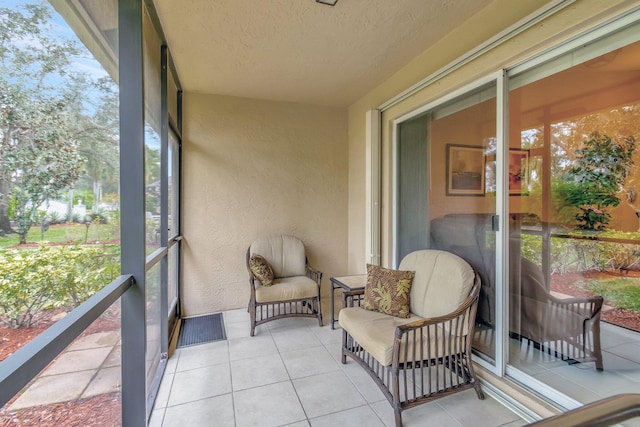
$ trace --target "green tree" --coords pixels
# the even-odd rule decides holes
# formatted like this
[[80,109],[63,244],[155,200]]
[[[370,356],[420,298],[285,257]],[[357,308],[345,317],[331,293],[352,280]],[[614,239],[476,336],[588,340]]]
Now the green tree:
[[21,242],[25,241],[27,232],[33,222],[36,209],[46,199],[54,197],[62,190],[70,188],[78,178],[83,163],[77,149],[79,141],[77,123],[81,123],[81,110],[88,90],[95,86],[85,75],[74,71],[72,60],[82,52],[75,42],[51,37],[51,10],[46,4],[33,4],[16,9],[0,8],[0,229],[0,233],[12,232],[9,221],[9,206],[11,206]]
[[578,212],[575,217],[578,222],[578,229],[589,230],[601,230],[605,228],[611,217],[607,211],[607,207],[616,207],[621,202],[617,195],[623,187],[625,180],[631,173],[631,167],[634,163],[633,157],[635,150],[635,140],[632,136],[623,138],[614,139],[594,131],[583,143],[581,147],[575,150],[575,157],[573,166],[569,168],[564,177],[564,183],[559,189],[568,204],[576,208]]
[[16,175],[13,180],[12,196],[15,202],[16,209],[14,213],[14,217],[17,223],[17,231],[20,237],[20,243],[26,243],[26,236],[31,226],[34,222],[37,208],[48,199],[54,197],[63,189],[70,187],[78,178],[81,165],[81,159],[77,152],[75,141],[70,136],[68,130],[64,126],[65,112],[58,110],[43,111],[35,108],[32,112],[33,119],[31,123],[35,126],[13,135],[13,139],[18,147],[8,157],[17,164]]
[[117,186],[117,182],[119,166],[119,153],[118,94],[114,85],[110,79],[106,78],[98,82],[101,93],[93,115],[83,117],[81,121],[76,122],[78,128],[76,132],[79,152],[83,159],[83,172],[92,182],[93,202],[92,209],[96,211],[101,200],[103,185],[108,183],[112,187]]

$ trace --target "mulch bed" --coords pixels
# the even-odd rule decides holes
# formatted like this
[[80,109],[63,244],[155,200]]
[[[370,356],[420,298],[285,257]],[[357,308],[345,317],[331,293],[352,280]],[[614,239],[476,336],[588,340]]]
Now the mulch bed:
[[65,426],[82,427],[86,426],[117,427],[121,425],[121,397],[119,393],[112,393],[95,396],[91,398],[25,409],[10,413],[0,408],[0,426],[4,427],[15,426],[35,426],[44,427]]

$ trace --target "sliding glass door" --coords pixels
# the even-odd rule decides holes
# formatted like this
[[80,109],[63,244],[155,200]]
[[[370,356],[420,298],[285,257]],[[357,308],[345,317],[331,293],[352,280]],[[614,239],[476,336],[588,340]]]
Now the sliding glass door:
[[474,348],[478,355],[490,365],[495,365],[496,353],[496,275],[497,209],[496,174],[497,134],[496,130],[497,106],[497,83],[493,80],[398,122],[396,130],[396,183],[396,260],[401,260],[408,252],[425,248],[446,250],[455,253],[469,262],[481,277],[482,287],[476,321],[476,333],[474,337]]
[[640,198],[640,152],[636,144],[640,139],[640,44],[636,25],[547,60],[525,70],[515,69],[509,74],[510,124],[509,169],[510,174],[509,233],[509,374],[545,392],[552,390],[563,395],[553,399],[568,408],[619,393],[638,391],[640,384],[640,324],[637,320],[640,309]]

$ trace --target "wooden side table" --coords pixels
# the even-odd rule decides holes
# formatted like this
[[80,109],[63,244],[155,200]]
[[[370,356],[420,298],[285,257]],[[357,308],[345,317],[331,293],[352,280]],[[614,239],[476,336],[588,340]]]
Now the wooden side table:
[[330,277],[331,285],[331,329],[334,329],[335,317],[335,309],[334,290],[340,288],[344,291],[350,291],[355,290],[364,289],[366,282],[367,277],[366,273],[361,275],[355,275],[339,277]]

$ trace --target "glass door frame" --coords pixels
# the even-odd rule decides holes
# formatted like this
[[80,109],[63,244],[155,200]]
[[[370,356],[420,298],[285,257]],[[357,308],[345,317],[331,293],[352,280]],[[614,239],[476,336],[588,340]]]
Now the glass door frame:
[[[398,209],[399,135],[399,128],[400,124],[435,109],[449,101],[473,91],[492,82],[496,83],[496,180],[497,192],[495,212],[498,218],[498,229],[496,233],[496,288],[495,365],[490,363],[479,357],[474,355],[473,360],[487,370],[498,376],[504,376],[505,372],[506,348],[505,343],[507,331],[504,326],[507,315],[505,282],[508,275],[508,266],[505,261],[507,246],[506,220],[508,211],[508,196],[504,190],[509,175],[504,161],[508,146],[507,136],[508,132],[505,116],[507,110],[506,74],[503,69],[449,93],[410,112],[392,120],[392,130],[391,145],[392,155],[390,172],[393,184],[391,198],[392,211],[391,215],[392,229],[391,250],[393,266],[397,266],[400,261],[398,257],[398,238],[399,220]],[[426,149],[429,156],[431,145],[428,140]],[[428,165],[427,170],[427,177],[431,173]]]

